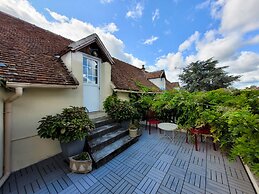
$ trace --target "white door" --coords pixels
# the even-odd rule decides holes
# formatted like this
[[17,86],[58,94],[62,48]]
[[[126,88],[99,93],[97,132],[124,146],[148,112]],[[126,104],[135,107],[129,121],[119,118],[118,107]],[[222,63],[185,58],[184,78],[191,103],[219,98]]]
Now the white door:
[[83,89],[84,101],[84,105],[88,110],[89,112],[98,111],[99,111],[100,104],[100,97],[99,70],[100,61],[99,60],[92,57],[85,57],[84,55],[83,60]]

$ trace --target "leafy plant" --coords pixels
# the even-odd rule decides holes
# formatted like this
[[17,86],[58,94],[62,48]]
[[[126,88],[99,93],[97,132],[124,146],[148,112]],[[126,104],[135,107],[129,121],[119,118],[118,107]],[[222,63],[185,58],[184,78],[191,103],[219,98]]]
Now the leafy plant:
[[39,121],[40,125],[37,129],[39,134],[41,138],[46,138],[57,139],[62,143],[66,143],[77,140],[81,140],[87,136],[88,132],[94,128],[94,124],[92,122],[89,118],[85,107],[70,107],[68,108],[64,108],[62,112],[60,114],[52,115],[48,115],[44,117]]
[[189,92],[182,90],[168,91],[161,94],[157,94],[153,101],[152,108],[162,115],[166,118],[170,118],[170,111],[174,112],[177,119],[177,124],[182,128],[189,129],[192,127],[196,127],[208,124],[211,128],[212,134],[215,140],[219,142],[221,149],[225,151],[232,159],[238,156],[242,158],[245,163],[249,165],[254,172],[259,176],[259,114],[259,90],[239,90],[219,89],[207,92],[203,91],[197,92]]
[[137,113],[136,109],[127,101],[123,101],[119,99],[118,99],[116,95],[112,95],[108,97],[107,97],[105,101],[104,102],[104,108],[106,113],[113,119],[119,122],[134,119],[132,118],[136,117]]
[[73,157],[73,159],[79,161],[86,160],[90,160],[90,156],[89,156],[88,152],[83,152],[78,155]]

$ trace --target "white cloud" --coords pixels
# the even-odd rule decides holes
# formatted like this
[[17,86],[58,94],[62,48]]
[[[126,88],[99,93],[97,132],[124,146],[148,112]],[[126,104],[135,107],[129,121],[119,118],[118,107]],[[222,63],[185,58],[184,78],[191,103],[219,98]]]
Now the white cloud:
[[152,45],[157,39],[158,41],[158,37],[152,35],[152,36],[144,41],[143,44],[148,45]]
[[137,5],[131,10],[130,10],[126,13],[126,17],[136,19],[141,17],[143,13],[144,8],[145,7],[140,4],[142,3],[137,3]]
[[196,30],[194,34],[193,34],[179,46],[178,50],[181,52],[182,52],[188,49],[193,43],[199,39],[199,37],[200,33],[197,31]]
[[112,2],[114,0],[101,0],[99,1],[103,4],[107,4]]
[[132,54],[124,53],[125,57],[124,59],[127,61],[130,61],[130,65],[131,64],[139,68],[141,68],[143,64],[144,66],[146,63],[146,62],[139,59],[133,56]]
[[62,22],[67,22],[69,20],[66,16],[58,14],[59,13],[54,12],[47,8],[44,9],[47,10],[52,17],[53,18],[57,21]]
[[235,31],[238,31],[243,33],[258,29],[259,27],[259,13],[258,9],[259,5],[259,1],[257,0],[245,0],[247,1],[239,0],[229,0],[227,1],[226,1],[222,10],[222,12],[221,29],[223,33],[227,33]]
[[203,9],[207,8],[210,4],[210,0],[205,0],[205,1],[195,6],[197,7],[194,8],[199,9]]
[[118,39],[115,35],[111,34],[119,29],[114,23],[110,23],[102,27],[96,27],[89,23],[73,18],[68,18],[57,13],[49,10],[47,10],[51,16],[56,21],[50,21],[45,18],[45,16],[38,12],[28,1],[24,0],[0,0],[0,10],[14,16],[45,29],[53,32],[62,36],[70,39],[76,41],[85,37],[93,33],[97,33],[101,39],[104,43],[111,55],[117,58],[122,59],[129,63],[137,66],[141,65],[145,62],[137,58],[130,54],[124,52],[124,48],[125,46],[122,40]]
[[228,71],[232,73],[239,74],[244,74],[248,72],[259,70],[259,55],[253,52],[249,51],[242,51],[240,55],[235,59],[227,61],[221,64],[224,65],[229,66]]
[[246,44],[259,44],[259,35],[257,35],[247,41]]
[[101,28],[104,32],[113,33],[119,30],[115,23],[110,23],[106,25]]
[[153,12],[152,16],[152,20],[153,22],[158,19],[159,19],[159,9],[157,9]]

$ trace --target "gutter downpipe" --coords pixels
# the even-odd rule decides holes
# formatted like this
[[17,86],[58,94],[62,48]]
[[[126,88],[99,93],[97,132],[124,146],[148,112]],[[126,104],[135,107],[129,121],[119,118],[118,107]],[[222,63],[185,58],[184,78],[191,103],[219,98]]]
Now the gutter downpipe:
[[12,112],[12,102],[13,102],[21,96],[23,95],[23,88],[21,87],[16,87],[15,90],[15,94],[14,94],[7,98],[4,102],[4,173],[1,179],[0,180],[0,187],[1,187],[11,174],[11,130]]

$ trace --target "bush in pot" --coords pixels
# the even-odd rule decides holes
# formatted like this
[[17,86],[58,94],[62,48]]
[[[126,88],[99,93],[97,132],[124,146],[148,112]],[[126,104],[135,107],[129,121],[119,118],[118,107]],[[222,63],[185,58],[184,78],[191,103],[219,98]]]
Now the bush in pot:
[[85,142],[85,138],[90,130],[94,129],[94,125],[89,118],[85,107],[72,107],[74,106],[68,108],[64,108],[60,114],[52,115],[47,116],[42,118],[39,122],[40,124],[38,128],[37,128],[39,136],[42,138],[46,138],[57,139],[60,141],[61,145],[62,153],[68,157],[79,153],[83,151],[84,144]]
[[135,108],[127,101],[123,101],[119,99],[118,99],[116,95],[112,95],[108,97],[107,97],[105,101],[104,102],[104,107],[105,111],[108,115],[109,116],[116,121],[121,123],[122,127],[126,129],[129,125],[131,119],[135,116],[137,112]]

